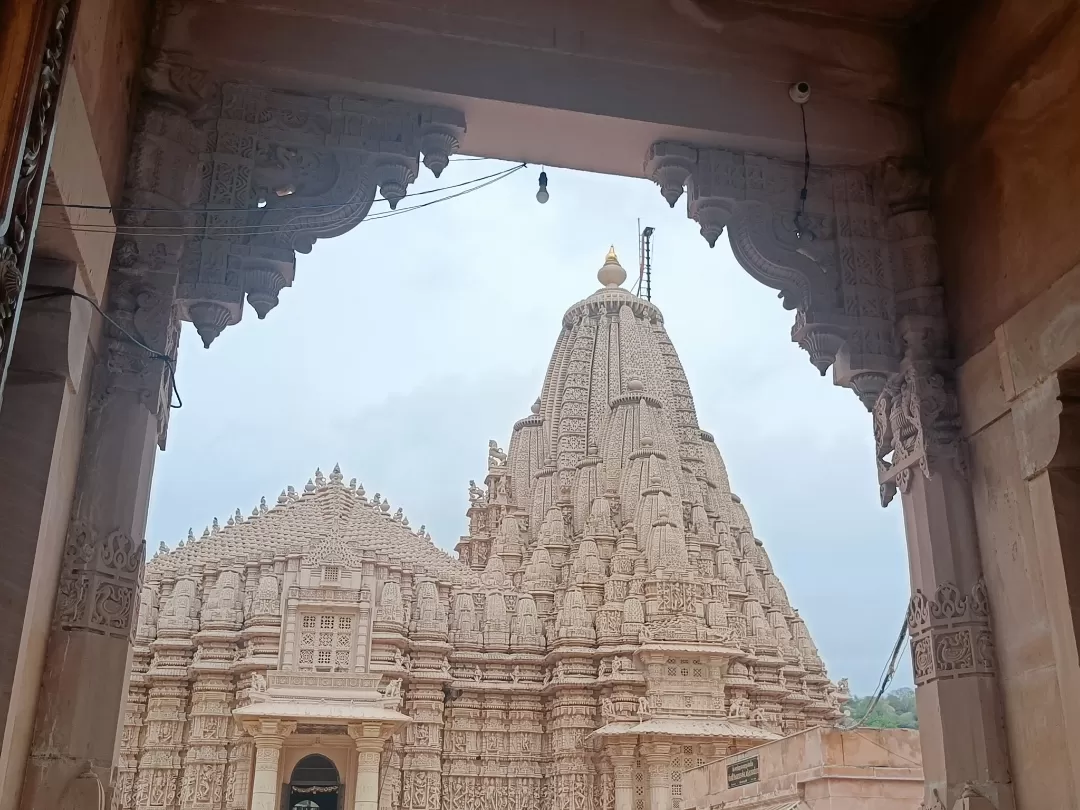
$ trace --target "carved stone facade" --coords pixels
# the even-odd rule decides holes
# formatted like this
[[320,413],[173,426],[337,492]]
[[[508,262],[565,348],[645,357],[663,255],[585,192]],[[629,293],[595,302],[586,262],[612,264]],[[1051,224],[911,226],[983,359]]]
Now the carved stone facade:
[[[255,509],[160,553],[149,563],[141,603],[115,805],[123,810],[221,808],[272,805],[259,786],[259,763],[277,770],[280,746],[316,749],[334,724],[345,724],[357,742],[357,791],[378,771],[378,805],[388,810],[680,810],[682,770],[783,735],[837,720],[847,690],[831,684],[803,621],[793,609],[738,496],[731,493],[723,461],[710,434],[700,429],[686,377],[656,306],[620,288],[626,274],[611,251],[599,275],[603,288],[567,310],[540,396],[530,414],[515,425],[507,453],[491,441],[484,486],[471,485],[468,531],[452,559],[384,499],[334,471]],[[383,705],[400,708],[410,721],[391,735],[368,739],[349,713]],[[300,723],[285,733],[251,725],[255,714]]]

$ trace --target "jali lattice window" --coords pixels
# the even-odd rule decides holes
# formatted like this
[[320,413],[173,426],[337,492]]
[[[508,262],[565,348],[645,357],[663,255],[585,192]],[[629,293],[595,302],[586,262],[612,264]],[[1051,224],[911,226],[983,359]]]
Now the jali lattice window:
[[349,615],[317,614],[302,614],[301,619],[297,661],[299,669],[303,671],[336,672],[346,672],[351,670],[353,663],[353,617]]
[[694,758],[695,747],[691,745],[673,747],[671,766],[671,792],[672,800],[671,804],[672,810],[681,810],[682,804],[682,776],[684,771],[704,763],[704,759]]

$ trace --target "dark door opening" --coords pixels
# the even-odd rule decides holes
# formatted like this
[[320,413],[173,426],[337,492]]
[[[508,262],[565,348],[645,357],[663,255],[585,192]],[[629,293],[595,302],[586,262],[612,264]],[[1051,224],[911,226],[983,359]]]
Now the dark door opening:
[[339,774],[333,762],[323,755],[313,754],[302,758],[293,769],[289,786],[289,800],[287,810],[340,810],[341,787]]

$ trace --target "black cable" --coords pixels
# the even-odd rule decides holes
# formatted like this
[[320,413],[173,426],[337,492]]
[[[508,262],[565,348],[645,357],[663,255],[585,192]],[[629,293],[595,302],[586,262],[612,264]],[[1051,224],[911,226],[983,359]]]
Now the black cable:
[[[141,226],[93,226],[87,227],[59,222],[40,222],[39,227],[60,229],[88,233],[115,233],[124,237],[192,237],[208,226],[201,225],[155,226],[151,225]],[[491,185],[525,168],[527,164],[522,163],[494,174],[472,180],[471,183],[486,179],[486,183],[482,183],[428,202],[399,208],[395,211],[384,211],[365,217],[356,225],[362,225],[366,222],[403,214],[460,197]],[[254,226],[236,225],[234,226],[210,226],[215,230],[223,231],[230,237],[255,237],[260,234],[273,233],[281,229],[277,226]]]
[[[60,202],[43,202],[42,207],[56,207],[79,210],[111,211],[115,213],[129,212],[197,214],[210,213],[243,213],[255,211],[277,210],[298,211],[339,208],[350,203],[339,203],[289,207],[278,209],[251,207],[184,209],[157,207],[118,206],[83,204],[67,204]],[[454,189],[480,182],[495,177],[511,170],[504,169],[494,173],[447,186],[410,193],[407,197],[417,197]],[[386,197],[375,197],[374,202],[389,202]],[[472,157],[462,160],[474,160]]]
[[[804,173],[803,182],[799,197],[799,205],[795,220],[795,234],[797,239],[801,239],[803,235],[803,224],[805,220],[805,209],[808,192],[808,180],[810,168],[810,155],[809,151],[805,110],[805,104],[799,104],[804,144]],[[807,230],[807,236],[812,240],[814,235]]]
[[[148,352],[152,359],[163,361],[169,373],[170,391],[169,409],[180,409],[183,405],[182,399],[177,388],[175,367],[172,358],[146,345],[119,324],[101,309],[97,302],[88,296],[73,289],[43,285],[28,284],[27,288],[45,289],[49,292],[24,297],[24,304],[30,302],[65,297],[75,297],[88,302],[101,316],[105,320],[138,347]],[[176,404],[172,403],[172,396],[175,396]]]
[[910,608],[905,613],[902,627],[895,643],[889,659],[879,677],[879,681],[873,697],[862,717],[846,728],[859,728],[871,714],[884,694],[896,672],[903,643],[908,633],[908,621],[910,613]]
[[382,212],[366,218],[362,221],[383,219],[398,215],[471,193],[505,178],[522,169],[526,168],[527,164],[522,163],[512,168],[491,176],[491,179],[484,183],[447,196],[416,205],[390,211]]

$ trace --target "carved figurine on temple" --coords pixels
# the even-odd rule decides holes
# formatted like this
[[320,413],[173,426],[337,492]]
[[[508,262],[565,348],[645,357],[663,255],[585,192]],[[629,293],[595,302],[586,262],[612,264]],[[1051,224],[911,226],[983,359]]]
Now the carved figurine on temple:
[[507,455],[499,446],[495,440],[489,440],[488,455],[489,468],[496,468],[504,466],[507,460]]
[[475,480],[469,480],[469,500],[471,505],[481,505],[486,502],[486,495],[483,489],[476,485]]

